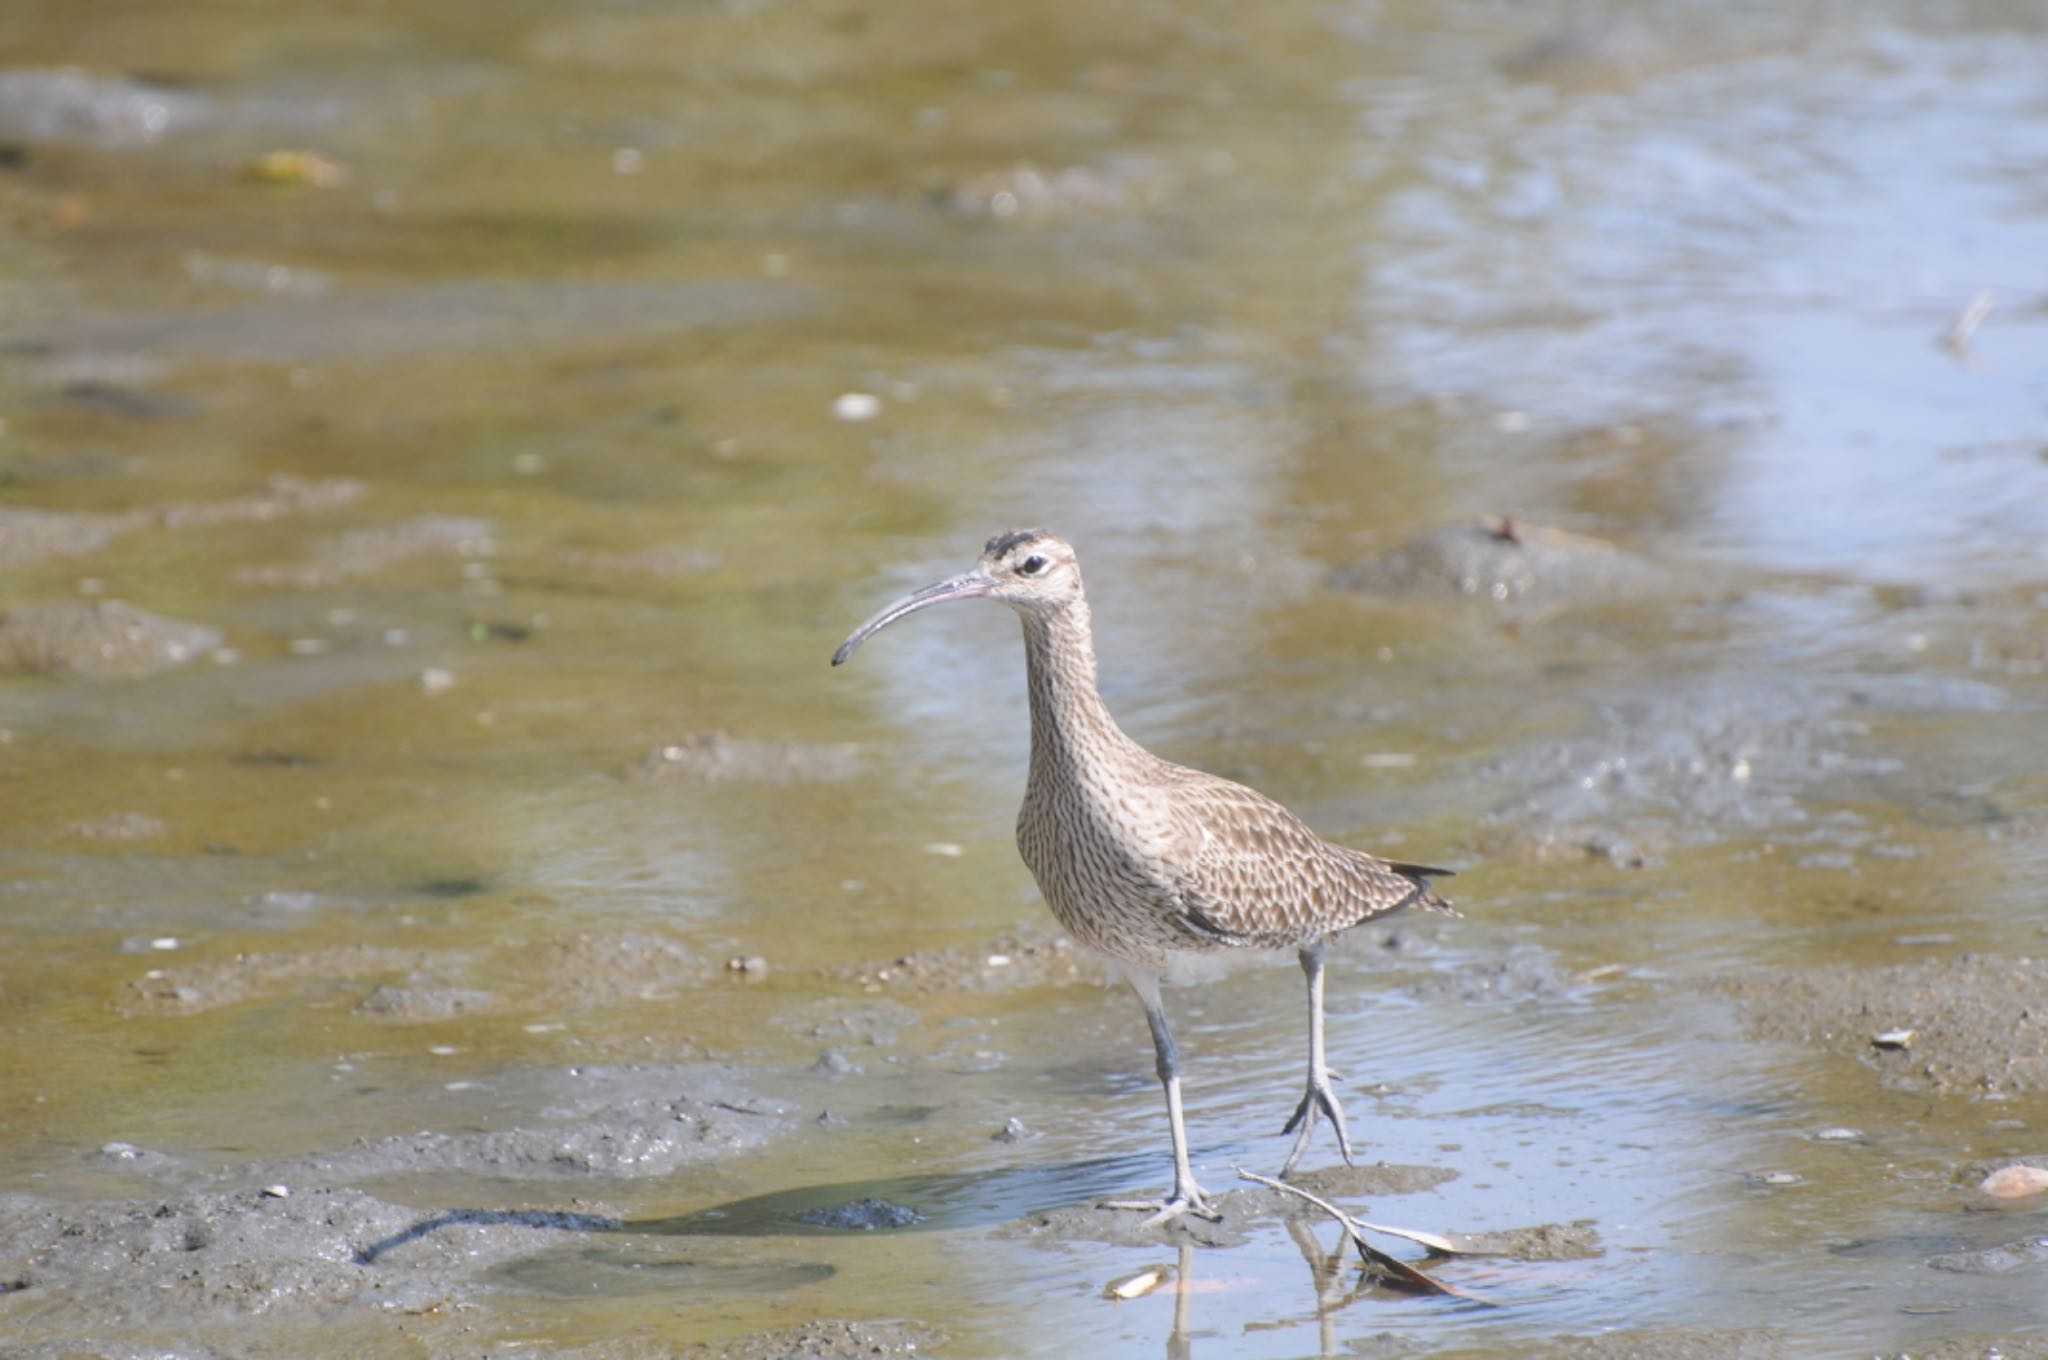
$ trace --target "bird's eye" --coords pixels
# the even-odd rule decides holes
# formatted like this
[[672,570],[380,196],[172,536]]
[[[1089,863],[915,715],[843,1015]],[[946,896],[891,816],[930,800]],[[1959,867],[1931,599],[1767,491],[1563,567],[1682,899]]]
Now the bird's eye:
[[1030,576],[1038,574],[1046,565],[1046,559],[1038,555],[1033,555],[1026,558],[1018,567],[1020,574]]

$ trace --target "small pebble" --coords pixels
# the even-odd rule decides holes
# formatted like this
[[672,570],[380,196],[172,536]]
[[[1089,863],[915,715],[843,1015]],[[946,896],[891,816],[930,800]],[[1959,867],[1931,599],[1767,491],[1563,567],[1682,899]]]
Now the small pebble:
[[882,401],[877,395],[860,392],[848,392],[836,397],[832,405],[832,410],[835,417],[844,422],[862,422],[874,419],[882,412]]
[[1002,1128],[991,1135],[991,1140],[1011,1144],[1030,1140],[1040,1136],[1037,1132],[1028,1128],[1021,1119],[1014,1116],[1007,1118]]
[[281,1184],[274,1184],[264,1187],[260,1192],[262,1196],[267,1198],[284,1199],[289,1197],[290,1191],[288,1186]]
[[1909,1048],[1915,1035],[1915,1030],[1908,1028],[1898,1028],[1882,1031],[1873,1036],[1872,1041],[1873,1045],[1881,1049],[1900,1050]]
[[2048,1169],[2025,1165],[2010,1165],[1993,1172],[1980,1184],[1980,1191],[1995,1198],[2008,1199],[2024,1198],[2048,1190]]

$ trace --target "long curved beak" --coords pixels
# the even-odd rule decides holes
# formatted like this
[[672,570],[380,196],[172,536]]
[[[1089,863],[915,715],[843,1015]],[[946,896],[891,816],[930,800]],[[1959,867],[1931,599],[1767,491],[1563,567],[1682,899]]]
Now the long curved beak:
[[922,588],[886,606],[856,628],[832,655],[832,666],[842,665],[868,637],[894,621],[927,607],[950,601],[988,596],[996,583],[988,574],[978,569]]

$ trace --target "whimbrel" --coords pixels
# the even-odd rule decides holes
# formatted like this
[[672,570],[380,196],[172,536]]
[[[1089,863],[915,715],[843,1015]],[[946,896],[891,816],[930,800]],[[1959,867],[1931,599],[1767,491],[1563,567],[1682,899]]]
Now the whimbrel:
[[1170,1125],[1174,1174],[1173,1193],[1164,1201],[1114,1202],[1114,1207],[1152,1210],[1155,1223],[1186,1213],[1215,1219],[1215,1206],[1193,1177],[1184,1126],[1178,1053],[1161,1000],[1161,982],[1185,978],[1201,957],[1232,949],[1295,950],[1308,987],[1309,1051],[1305,1092],[1281,1133],[1297,1133],[1281,1175],[1301,1160],[1319,1115],[1328,1117],[1346,1163],[1353,1157],[1346,1123],[1325,1062],[1322,953],[1330,935],[1409,906],[1451,911],[1427,881],[1446,870],[1382,859],[1322,840],[1285,808],[1243,785],[1157,758],[1122,732],[1099,694],[1087,600],[1075,552],[1065,540],[1039,529],[1008,531],[990,540],[972,570],[904,596],[863,622],[833,654],[835,667],[879,629],[918,610],[955,599],[992,598],[1009,606],[1023,621],[1031,727],[1029,775],[1017,826],[1018,848],[1054,915],[1074,939],[1104,956],[1136,992],[1148,1020]]

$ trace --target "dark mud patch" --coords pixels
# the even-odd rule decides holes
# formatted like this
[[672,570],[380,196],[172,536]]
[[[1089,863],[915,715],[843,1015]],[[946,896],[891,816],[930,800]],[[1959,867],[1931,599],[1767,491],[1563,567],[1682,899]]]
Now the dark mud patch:
[[174,668],[221,645],[221,632],[210,626],[176,620],[114,600],[70,601],[18,607],[0,615],[0,673],[76,676],[96,678],[135,678]]
[[873,1231],[909,1227],[926,1221],[927,1215],[913,1207],[874,1197],[864,1197],[841,1204],[809,1210],[796,1215],[798,1221],[815,1226],[846,1230]]
[[353,1013],[400,1022],[419,1023],[445,1020],[456,1016],[481,1012],[495,1007],[496,999],[492,994],[478,989],[446,986],[408,986],[386,983],[377,986],[355,1005]]
[[121,534],[141,526],[146,520],[141,514],[58,511],[16,507],[0,507],[0,568],[20,567],[49,557],[80,556],[100,551]]
[[98,841],[135,841],[161,838],[168,833],[168,826],[162,819],[136,811],[119,811],[92,819],[71,822],[64,829],[65,834],[82,839]]
[[[705,985],[717,971],[679,940],[649,931],[588,931],[534,942],[508,943],[483,960],[469,951],[418,950],[368,945],[337,946],[298,952],[255,952],[160,966],[124,984],[116,1003],[119,1012],[130,1017],[195,1015],[251,1001],[297,995],[309,1002],[350,1006],[358,1014],[404,1022],[423,1022],[506,1009],[528,1014],[581,1012],[641,1002],[671,1000]],[[487,975],[502,985],[490,989],[469,985],[472,977]],[[367,990],[350,988],[365,981],[376,984]]]
[[1112,980],[1105,966],[1065,935],[1023,926],[985,944],[915,951],[884,962],[873,962],[826,970],[827,977],[861,986],[865,990],[909,994],[961,992],[998,992],[1039,987],[1059,987],[1081,982],[1104,984]]
[[[1790,1344],[1780,1332],[1766,1328],[1699,1329],[1681,1328],[1648,1328],[1566,1338],[1534,1345],[1518,1352],[1535,1360],[1789,1360],[1803,1352]],[[1924,1354],[1916,1346],[1914,1357]],[[1981,1352],[1972,1359],[1982,1360]]]
[[896,1044],[901,1033],[922,1023],[919,1013],[893,999],[854,1004],[838,999],[824,999],[794,1008],[778,1017],[777,1023],[797,1033],[838,1044],[853,1043],[877,1047],[888,1047]]
[[1672,847],[1705,844],[1734,835],[1794,827],[1813,853],[1851,857],[1870,848],[1871,834],[1858,823],[1817,818],[1808,804],[1835,795],[1866,800],[1897,789],[1913,816],[1924,816],[1924,796],[1901,759],[1862,751],[1869,713],[1927,713],[1995,710],[2006,702],[2002,692],[1977,682],[1934,684],[1913,676],[1777,677],[1768,680],[1713,674],[1599,697],[1589,731],[1514,751],[1479,771],[1485,782],[1510,792],[1488,814],[1475,846],[1484,858],[1539,864],[1601,858],[1622,867],[1647,867]]
[[491,550],[488,522],[470,517],[435,515],[345,532],[317,547],[309,561],[299,564],[264,564],[243,569],[239,577],[247,584],[314,590],[377,574],[405,562],[429,555],[487,556]]
[[197,402],[175,395],[160,393],[102,379],[84,378],[65,383],[56,390],[55,400],[75,409],[124,420],[149,421],[188,416],[197,413],[201,408]]
[[[1741,1005],[1748,1030],[1757,1039],[1802,1043],[1851,1056],[1876,1069],[1884,1086],[1948,1094],[2022,1093],[2048,1090],[2048,960],[1967,954],[1952,958],[1877,969],[1832,966],[1800,972],[1760,973],[1714,982],[1709,987]],[[1905,1047],[1880,1047],[1875,1036],[1906,1030],[1913,1032]]]
[[215,501],[177,502],[155,512],[152,518],[164,528],[175,530],[215,527],[232,524],[263,524],[297,514],[330,512],[361,502],[367,490],[363,482],[347,477],[306,478],[280,474],[259,489]]
[[520,952],[546,980],[539,997],[541,1007],[558,1010],[588,1010],[633,1002],[671,999],[686,990],[702,986],[713,976],[714,968],[677,939],[648,931],[587,931],[545,942],[533,950]]
[[564,1235],[613,1230],[616,1218],[584,1210],[515,1210],[436,1215],[388,1202],[356,1189],[332,1188],[284,1192],[262,1190],[87,1203],[59,1203],[24,1194],[0,1198],[0,1275],[13,1284],[0,1311],[26,1313],[18,1338],[99,1335],[140,1325],[160,1336],[294,1310],[321,1312],[352,1304],[383,1310],[426,1310],[459,1305],[473,1292],[483,1272],[502,1262],[560,1244]]
[[683,1167],[756,1149],[790,1131],[789,1106],[750,1091],[730,1069],[715,1065],[631,1064],[512,1071],[490,1078],[499,1108],[525,1112],[523,1121],[506,1128],[424,1132],[360,1139],[345,1147],[261,1163],[220,1173],[235,1182],[331,1185],[433,1172],[511,1181],[636,1180],[668,1175]]
[[721,730],[690,733],[676,742],[651,749],[630,771],[633,777],[645,780],[679,780],[707,784],[739,782],[783,784],[844,780],[860,772],[859,747],[850,743],[809,743],[740,737]]
[[1594,1259],[1606,1254],[1593,1220],[1578,1220],[1568,1224],[1545,1224],[1527,1228],[1449,1235],[1462,1254],[1497,1256],[1525,1262],[1549,1262]]
[[1503,517],[1491,517],[1479,521],[1439,527],[1401,546],[1337,570],[1329,579],[1336,588],[1399,598],[1460,598],[1488,604],[1504,615],[1525,619],[1574,605],[1645,598],[1670,593],[1679,580],[1671,570],[1636,553],[1604,541]]
[[1552,954],[1534,945],[1518,944],[1499,957],[1468,960],[1454,970],[1426,972],[1403,982],[1400,989],[1415,999],[1430,1002],[1508,1002],[1566,997],[1574,990],[1574,980],[1560,969]]
[[[1040,1211],[995,1229],[995,1236],[1050,1244],[1090,1242],[1141,1247],[1176,1241],[1214,1247],[1237,1246],[1250,1240],[1249,1227],[1263,1221],[1328,1217],[1299,1197],[1263,1187],[1242,1188],[1216,1194],[1211,1186],[1212,1196],[1222,1218],[1217,1223],[1185,1215],[1166,1224],[1146,1226],[1146,1213],[1085,1204]],[[1332,1201],[1422,1193],[1457,1178],[1458,1172],[1447,1168],[1379,1163],[1349,1167],[1337,1166],[1301,1173],[1290,1182]]]
[[683,1360],[790,1360],[793,1356],[811,1360],[865,1360],[869,1357],[940,1353],[945,1334],[919,1324],[897,1321],[820,1320],[797,1326],[696,1344],[678,1352],[666,1347],[646,1352],[650,1356],[679,1356]]
[[1987,1275],[2004,1275],[2019,1271],[2048,1272],[2048,1237],[2036,1236],[1983,1249],[1939,1254],[1930,1258],[1928,1264],[1932,1269],[1962,1274]]
[[1147,1226],[1149,1215],[1143,1211],[1077,1205],[1039,1211],[994,1230],[994,1236],[1052,1246],[1082,1242],[1146,1248],[1164,1243],[1185,1243],[1209,1247],[1237,1247],[1251,1240],[1246,1227],[1253,1216],[1243,1202],[1244,1191],[1213,1196],[1222,1221],[1210,1221],[1185,1214],[1164,1224]]
[[2001,1336],[1979,1334],[1950,1336],[1914,1345],[1911,1350],[1880,1354],[1879,1360],[1988,1360],[1991,1356],[2003,1360],[2048,1360],[2048,1338]]
[[437,969],[464,966],[468,956],[438,956],[427,951],[355,945],[291,953],[248,953],[226,958],[156,968],[124,985],[116,1002],[117,1011],[129,1017],[194,1015],[255,999],[275,996],[312,987],[331,990],[342,983],[389,974],[402,975],[417,985]]
[[[1424,1193],[1458,1178],[1461,1173],[1451,1168],[1381,1162],[1351,1166],[1338,1165],[1301,1172],[1288,1178],[1290,1183],[1330,1200],[1354,1200],[1382,1196]],[[1249,1189],[1240,1191],[1250,1205],[1267,1207],[1291,1216],[1304,1204],[1299,1198],[1267,1189]]]
[[211,124],[221,116],[217,99],[197,91],[154,84],[127,76],[94,74],[71,66],[51,69],[19,68],[0,70],[0,140],[31,145],[85,145],[106,149],[131,149],[155,144],[166,137]]
[[218,500],[175,502],[153,510],[142,509],[119,512],[64,511],[0,506],[0,568],[24,566],[47,558],[86,555],[100,551],[120,537],[153,525],[176,531],[235,524],[268,523],[294,514],[326,512],[356,503],[365,495],[365,485],[354,479],[277,476],[260,489]]
[[720,1255],[706,1252],[701,1240],[683,1244],[639,1237],[633,1240],[521,1259],[498,1271],[497,1278],[521,1290],[565,1298],[620,1297],[710,1290],[726,1297],[785,1293],[833,1278],[838,1268],[824,1262],[767,1258],[750,1251]]

